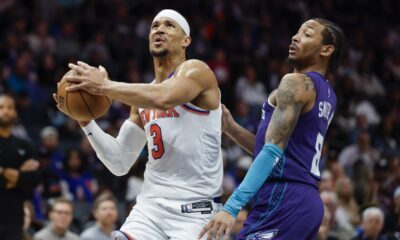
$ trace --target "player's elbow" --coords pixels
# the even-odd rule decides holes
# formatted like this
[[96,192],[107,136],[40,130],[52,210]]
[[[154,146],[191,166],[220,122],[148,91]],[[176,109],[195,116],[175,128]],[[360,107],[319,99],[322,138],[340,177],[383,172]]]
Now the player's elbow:
[[119,157],[118,158],[114,157],[97,154],[97,156],[106,167],[113,175],[118,176],[123,176],[127,174],[129,171],[131,169],[124,165],[124,160]]
[[161,96],[154,99],[154,104],[155,108],[160,110],[165,111],[170,109],[174,107],[174,104],[171,98],[167,95],[165,96]]

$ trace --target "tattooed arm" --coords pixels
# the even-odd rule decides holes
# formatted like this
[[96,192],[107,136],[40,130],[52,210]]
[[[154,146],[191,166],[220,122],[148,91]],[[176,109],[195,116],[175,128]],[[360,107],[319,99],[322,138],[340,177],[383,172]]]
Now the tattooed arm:
[[289,138],[295,127],[298,119],[301,113],[310,110],[313,106],[316,95],[313,82],[307,75],[298,73],[290,73],[292,74],[287,74],[283,77],[275,95],[276,101],[276,107],[272,115],[265,137],[265,143],[272,143],[283,149],[285,148],[288,142]]
[[316,95],[312,80],[303,74],[295,73],[284,75],[275,96],[276,106],[266,133],[265,144],[263,148],[257,156],[240,185],[230,197],[224,207],[203,229],[199,235],[199,239],[208,232],[207,240],[211,240],[216,233],[217,239],[221,239],[222,234],[227,239],[235,221],[236,216],[241,209],[258,191],[264,183],[272,171],[274,164],[282,159],[284,150],[293,131],[302,112],[307,112],[313,107]]

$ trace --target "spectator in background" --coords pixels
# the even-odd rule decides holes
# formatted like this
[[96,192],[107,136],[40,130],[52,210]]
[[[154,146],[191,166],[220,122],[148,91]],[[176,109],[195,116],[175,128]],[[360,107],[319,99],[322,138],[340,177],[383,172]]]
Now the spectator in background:
[[361,99],[354,107],[355,114],[358,116],[363,115],[366,117],[368,125],[373,126],[375,126],[379,124],[381,120],[381,117],[372,102],[364,98],[365,99]]
[[389,239],[396,239],[396,235],[398,238],[400,235],[400,186],[398,187],[397,187],[393,195],[393,204],[390,209],[385,220],[385,232],[388,232],[389,237],[393,237]]
[[33,239],[36,240],[78,240],[78,236],[74,233],[70,232],[68,229],[72,221],[73,217],[73,205],[71,201],[67,199],[63,198],[56,198],[53,203],[50,210],[49,215],[50,224],[46,227],[35,234]]
[[[255,114],[251,112],[251,109],[250,109],[248,104],[241,100],[237,100],[235,106],[235,110],[233,114],[234,116],[235,121],[240,125],[245,128],[249,131],[255,134],[258,128],[258,124],[259,122],[258,117],[255,117]],[[259,115],[258,113],[257,116]]]
[[246,67],[244,76],[242,76],[239,78],[235,88],[235,96],[250,106],[251,112],[253,114],[258,111],[264,102],[267,97],[267,93],[265,88],[263,84],[257,79],[257,75],[256,71],[254,67],[250,65]]
[[385,95],[386,93],[385,89],[382,84],[381,82],[382,82],[373,71],[371,65],[372,64],[370,59],[364,59],[360,62],[357,74],[353,77],[354,85],[355,89],[359,92],[368,96],[372,98],[375,97],[381,97]]
[[28,51],[23,51],[17,58],[15,63],[13,67],[13,71],[11,73],[8,77],[7,82],[7,86],[10,91],[14,94],[16,95],[24,93],[29,93],[28,95],[30,96],[30,83],[32,79],[32,76],[29,67],[32,61],[32,54]]
[[47,52],[42,55],[41,56],[39,60],[38,73],[39,77],[40,76],[39,80],[42,86],[43,87],[52,88],[53,90],[57,87],[56,82],[60,79],[57,79],[57,63],[54,54],[52,53]]
[[76,31],[75,25],[77,24],[69,19],[68,20],[64,20],[61,25],[61,32],[59,36],[56,40],[57,51],[56,53],[57,57],[61,60],[61,62],[67,60],[73,56],[78,56],[80,51],[81,51],[81,45],[78,37],[79,33],[76,32]]
[[327,240],[328,238],[328,232],[329,234],[331,216],[332,215],[328,208],[324,205],[324,214],[321,225],[319,229],[317,239],[320,240]]
[[250,156],[246,154],[237,159],[235,175],[235,187],[238,187],[239,185],[243,180],[245,176],[253,161],[253,158]]
[[24,214],[23,233],[23,240],[31,240],[33,235],[35,232],[35,230],[32,224],[35,224],[35,215],[34,210],[32,205],[29,201],[25,201],[24,204]]
[[383,154],[381,155],[392,154],[399,154],[400,156],[400,151],[398,147],[398,144],[396,140],[394,135],[395,131],[394,120],[392,115],[388,115],[390,116],[385,117],[382,122],[378,133],[374,141],[376,148]]
[[338,202],[337,196],[335,192],[331,191],[324,191],[320,193],[320,195],[324,205],[331,215],[330,215],[328,231],[327,239],[330,240],[336,240],[349,239],[353,237],[354,236],[354,232],[343,227],[336,219],[337,206]]
[[37,23],[36,22],[35,30],[34,32],[28,35],[27,40],[30,50],[31,50],[36,54],[42,54],[46,52],[55,52],[56,48],[55,40],[54,39],[48,32],[48,24],[47,22],[42,20]]
[[321,176],[321,180],[319,184],[319,190],[320,192],[327,191],[333,191],[334,189],[334,185],[332,173],[328,170],[323,170]]
[[84,59],[88,62],[90,62],[96,66],[101,65],[105,65],[109,62],[110,55],[108,47],[106,43],[106,35],[103,31],[99,31],[94,34],[93,38],[85,47],[82,54],[83,59]]
[[40,165],[42,176],[43,181],[38,189],[42,198],[45,199],[46,204],[48,202],[47,201],[52,199],[60,197],[64,195],[66,189],[63,189],[63,184],[62,184],[60,176],[56,175],[50,168],[51,157],[51,153],[45,150],[43,150],[38,152],[38,158]]
[[337,180],[336,185],[336,193],[338,197],[338,202],[336,211],[335,215],[337,223],[349,231],[354,231],[356,226],[358,225],[360,221],[358,213],[359,208],[353,194],[353,188],[351,180],[346,176],[342,176]]
[[229,104],[232,102],[233,98],[233,93],[231,90],[231,86],[232,82],[230,74],[231,71],[229,62],[226,58],[226,54],[224,49],[220,48],[215,50],[213,59],[207,63],[209,66],[214,73],[217,79],[218,83],[218,85],[222,93],[225,93],[221,96],[223,104],[224,103]]
[[40,135],[41,144],[39,148],[41,152],[46,152],[51,155],[50,156],[50,164],[49,169],[55,173],[55,174],[60,175],[60,172],[63,167],[63,156],[59,148],[59,134],[57,129],[51,126],[46,126],[41,130]]
[[23,224],[24,218],[23,203],[25,199],[32,197],[33,190],[38,184],[40,180],[40,175],[38,170],[39,164],[34,158],[36,157],[32,145],[27,142],[12,135],[12,129],[17,117],[17,112],[15,108],[15,104],[13,98],[2,93],[0,96],[0,239],[5,240],[22,240],[23,236]]
[[117,205],[117,201],[114,196],[109,193],[100,194],[96,199],[94,203],[94,209],[93,213],[96,223],[92,226],[85,230],[80,236],[80,240],[113,240],[111,234],[116,228],[116,224],[118,217]]
[[366,204],[370,204],[372,200],[373,194],[373,171],[367,167],[365,163],[361,160],[357,160],[353,165],[352,170],[352,175],[351,179],[353,184],[354,190],[354,196],[356,201],[359,206],[363,206]]
[[370,137],[369,133],[365,132],[359,133],[358,139],[356,144],[353,144],[346,147],[341,151],[338,158],[339,162],[350,176],[352,175],[352,168],[354,164],[357,160],[361,160],[368,168],[371,171],[373,171],[374,164],[378,161],[380,154],[375,148],[371,146]]
[[75,149],[71,149],[67,151],[65,160],[64,164],[64,168],[61,175],[63,180],[67,182],[69,192],[74,202],[79,201],[84,201],[89,202],[93,201],[94,195],[97,190],[97,184],[91,173],[88,171],[87,158],[80,150]]
[[58,197],[67,196],[67,184],[63,183],[60,176],[54,173],[50,168],[50,163],[51,153],[43,149],[38,151],[38,158],[40,165],[40,169],[42,177],[42,181],[40,185],[35,189],[35,193],[32,202],[34,206],[35,210],[36,218],[39,220],[44,220],[49,202]]
[[359,232],[356,237],[355,237],[351,240],[382,240],[386,239],[379,233],[382,231],[384,222],[384,214],[380,208],[374,207],[369,207],[363,211],[362,218],[362,223],[361,228]]

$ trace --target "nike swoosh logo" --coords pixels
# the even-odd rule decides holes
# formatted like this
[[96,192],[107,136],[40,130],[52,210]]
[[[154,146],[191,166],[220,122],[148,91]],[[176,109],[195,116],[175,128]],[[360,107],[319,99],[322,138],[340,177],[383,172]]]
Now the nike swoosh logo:
[[92,136],[92,132],[88,133],[87,137],[88,136]]

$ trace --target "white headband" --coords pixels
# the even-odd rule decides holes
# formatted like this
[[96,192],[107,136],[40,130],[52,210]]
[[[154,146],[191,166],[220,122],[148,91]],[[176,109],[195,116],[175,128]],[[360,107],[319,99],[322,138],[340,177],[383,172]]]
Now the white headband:
[[174,10],[170,9],[164,9],[157,14],[153,20],[153,22],[160,19],[160,18],[165,17],[169,18],[173,20],[178,23],[183,30],[186,34],[188,36],[190,36],[190,29],[189,25],[187,21],[181,14]]

